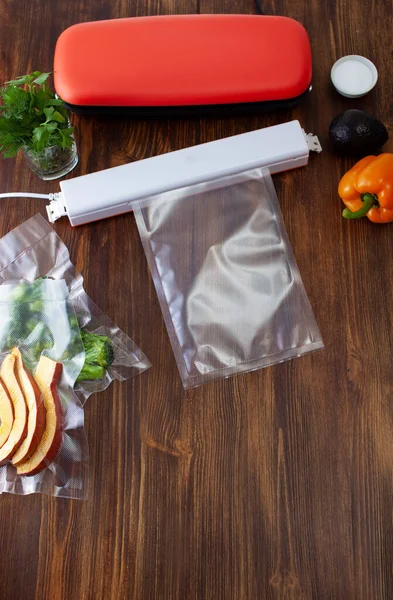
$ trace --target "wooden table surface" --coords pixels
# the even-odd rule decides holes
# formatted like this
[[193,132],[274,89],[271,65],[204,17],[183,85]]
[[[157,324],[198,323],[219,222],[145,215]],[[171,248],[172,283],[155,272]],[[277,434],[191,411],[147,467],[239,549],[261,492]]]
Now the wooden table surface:
[[[154,366],[146,373],[89,398],[85,408],[85,423],[90,449],[89,500],[73,501],[37,495],[22,497],[4,494],[0,499],[0,599],[31,600],[83,599],[244,600],[384,600],[393,598],[393,520],[392,516],[393,418],[392,354],[393,340],[393,226],[376,226],[367,221],[344,222],[336,191],[338,180],[352,162],[332,155],[326,138],[331,119],[346,107],[364,108],[382,119],[391,132],[393,127],[392,44],[393,19],[390,2],[295,0],[264,1],[265,12],[290,16],[304,23],[310,35],[314,62],[313,92],[295,111],[239,118],[145,121],[91,117],[74,118],[81,160],[73,176],[297,118],[305,129],[318,134],[325,152],[312,158],[308,167],[274,177],[289,237],[325,343],[325,350],[276,366],[184,392],[132,213],[72,230],[65,218],[54,227],[70,249],[72,259],[83,273],[88,294],[145,352]],[[50,71],[56,38],[66,27],[82,21],[151,14],[194,13],[254,13],[253,0],[94,0],[45,1],[41,0],[0,0],[0,81],[37,69]],[[330,67],[339,56],[356,53],[369,57],[379,67],[379,83],[367,97],[352,101],[340,97],[330,85]],[[37,180],[20,158],[0,162],[0,191],[52,192],[54,185]],[[2,200],[0,230],[2,235],[36,213],[46,214],[43,201]],[[393,152],[393,140],[385,148]]]

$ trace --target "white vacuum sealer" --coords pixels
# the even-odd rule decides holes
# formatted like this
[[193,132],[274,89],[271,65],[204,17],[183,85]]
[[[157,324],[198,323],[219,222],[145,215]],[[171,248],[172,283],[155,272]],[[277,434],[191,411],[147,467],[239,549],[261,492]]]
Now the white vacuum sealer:
[[262,167],[268,168],[272,174],[308,164],[310,150],[320,152],[322,149],[317,137],[311,134],[306,134],[298,121],[289,122],[168,153],[60,182],[61,192],[48,196],[51,200],[47,208],[49,221],[53,222],[63,216],[68,216],[72,226],[79,225],[131,211],[137,206],[142,207],[144,199],[169,191]]

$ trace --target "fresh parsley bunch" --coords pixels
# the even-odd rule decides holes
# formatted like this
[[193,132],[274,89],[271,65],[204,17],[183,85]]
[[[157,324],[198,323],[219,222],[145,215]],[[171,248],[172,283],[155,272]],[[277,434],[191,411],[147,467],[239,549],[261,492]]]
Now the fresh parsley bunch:
[[51,146],[56,146],[62,149],[71,148],[74,142],[72,135],[74,128],[69,126],[68,115],[67,111],[63,104],[47,86],[47,80],[50,74],[36,71],[32,73],[7,82],[0,91],[0,97],[2,101],[0,105],[0,151],[4,158],[14,157],[23,146],[37,153]]

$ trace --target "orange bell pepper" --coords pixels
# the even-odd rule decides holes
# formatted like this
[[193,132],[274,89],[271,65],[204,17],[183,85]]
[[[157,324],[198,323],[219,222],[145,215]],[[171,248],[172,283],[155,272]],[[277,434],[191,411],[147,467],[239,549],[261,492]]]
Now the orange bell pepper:
[[384,223],[393,222],[393,153],[384,153],[378,156],[367,156],[354,165],[340,180],[338,191],[339,195],[346,207],[342,214],[345,219],[355,219],[367,216],[369,220],[375,223]]

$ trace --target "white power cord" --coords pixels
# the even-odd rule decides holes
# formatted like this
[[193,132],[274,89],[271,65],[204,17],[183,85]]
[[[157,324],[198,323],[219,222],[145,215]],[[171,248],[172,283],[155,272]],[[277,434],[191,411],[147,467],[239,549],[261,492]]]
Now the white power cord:
[[7,193],[0,193],[0,198],[11,198],[15,197],[36,198],[48,200],[51,202],[46,207],[49,220],[52,224],[54,222],[59,218],[67,214],[67,210],[63,201],[63,196],[61,192],[46,194],[42,194],[27,192],[11,192]]
[[52,200],[57,198],[58,197],[60,193],[42,194],[26,192],[11,192],[7,193],[2,193],[0,194],[0,198],[19,197],[39,198]]

